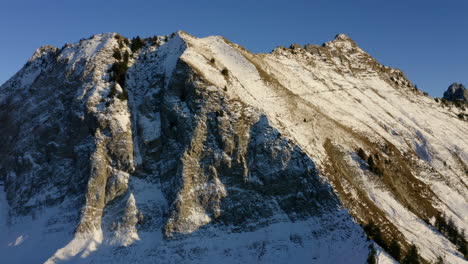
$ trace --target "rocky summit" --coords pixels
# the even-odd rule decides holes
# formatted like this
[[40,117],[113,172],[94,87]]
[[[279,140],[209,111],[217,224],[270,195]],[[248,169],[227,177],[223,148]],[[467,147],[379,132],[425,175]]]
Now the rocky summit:
[[443,98],[449,101],[453,101],[453,102],[457,101],[465,103],[468,103],[468,91],[463,84],[454,83],[448,87],[447,91],[443,93]]
[[[288,48],[279,47],[267,54],[254,54],[220,36],[197,38],[179,30],[171,35],[128,39],[116,33],[100,34],[60,48],[46,46],[39,48],[21,70],[0,87],[0,263],[367,263],[467,263],[468,193],[468,122],[462,118],[465,109],[429,97],[409,81],[401,70],[382,65],[343,33],[321,46],[295,44]],[[458,100],[461,89],[466,102],[466,89],[454,84],[444,96],[448,100]]]

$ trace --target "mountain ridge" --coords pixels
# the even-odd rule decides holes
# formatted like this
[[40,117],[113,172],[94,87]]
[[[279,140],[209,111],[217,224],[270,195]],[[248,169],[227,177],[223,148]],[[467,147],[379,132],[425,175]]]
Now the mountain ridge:
[[[405,254],[411,243],[416,243],[424,260],[434,260],[441,255],[455,263],[463,263],[454,246],[443,236],[428,225],[442,212],[453,220],[456,226],[466,229],[466,179],[462,174],[467,162],[466,141],[460,137],[467,124],[457,117],[457,109],[447,109],[416,89],[399,70],[380,65],[344,34],[322,46],[279,48],[268,54],[253,54],[221,37],[196,38],[180,31],[172,35],[132,41],[113,33],[97,35],[59,50],[49,47],[37,50],[28,65],[0,88],[2,110],[18,105],[14,89],[22,86],[25,98],[38,89],[50,96],[56,85],[58,91],[69,90],[59,97],[54,117],[37,117],[37,121],[64,119],[56,122],[70,131],[74,149],[63,148],[61,138],[51,140],[54,126],[41,128],[47,136],[43,143],[37,143],[37,154],[23,155],[16,144],[9,144],[2,154],[1,167],[9,203],[23,212],[32,197],[31,191],[18,192],[18,175],[46,182],[48,178],[16,168],[13,176],[11,162],[6,153],[16,152],[18,166],[39,168],[43,151],[57,155],[56,171],[68,165],[58,163],[68,160],[79,173],[69,179],[80,179],[73,189],[58,180],[54,185],[59,187],[57,204],[65,202],[64,193],[76,193],[76,204],[84,203],[73,239],[64,247],[57,247],[48,261],[54,264],[79,255],[104,261],[106,254],[99,256],[100,249],[112,245],[137,246],[133,254],[146,247],[145,241],[158,241],[160,254],[172,243],[174,247],[195,233],[208,237],[238,232],[248,234],[277,225],[294,226],[303,219],[319,222],[325,227],[338,218],[343,220],[342,230],[330,232],[330,241],[326,232],[321,231],[311,239],[304,230],[315,230],[310,226],[290,236],[292,243],[282,244],[285,234],[277,233],[277,239],[257,241],[245,257],[219,254],[234,262],[260,256],[258,252],[266,251],[264,262],[281,262],[285,255],[274,250],[275,245],[299,253],[301,263],[313,258],[324,263],[334,258],[338,263],[346,260],[321,247],[310,256],[300,244],[316,245],[314,240],[337,244],[336,238],[347,233],[358,249],[354,252],[347,240],[333,248],[346,251],[360,263],[366,259],[368,243],[354,221],[362,225],[374,223],[384,231],[382,246],[389,245],[393,236]],[[202,253],[179,255],[182,262],[197,256],[199,262],[217,250],[202,247],[194,251]],[[445,122],[445,135],[455,143],[442,142],[440,129],[429,123],[434,121],[433,114]],[[375,159],[376,165],[356,154],[359,147]],[[13,120],[1,131],[8,134],[19,129]],[[236,206],[246,197],[253,201],[252,208]],[[140,195],[149,186],[155,190],[154,194]],[[71,105],[70,118],[60,114]],[[36,110],[23,107],[33,117]],[[111,215],[118,215],[123,220],[113,221]],[[25,197],[25,201],[13,198],[14,194]],[[4,112],[1,120],[12,118]],[[381,262],[390,261],[383,253]],[[320,221],[317,212],[327,216]],[[19,136],[28,140],[27,132]],[[121,212],[115,202],[126,209]],[[408,229],[408,223],[412,223],[414,231]],[[246,248],[241,243],[233,248]],[[41,103],[41,95],[33,95]],[[143,40],[143,46],[133,45]],[[117,78],[124,75],[124,83]],[[114,65],[123,65],[123,71]],[[407,107],[405,111],[396,102]],[[418,238],[423,232],[427,238]],[[51,109],[42,108],[44,114]]]

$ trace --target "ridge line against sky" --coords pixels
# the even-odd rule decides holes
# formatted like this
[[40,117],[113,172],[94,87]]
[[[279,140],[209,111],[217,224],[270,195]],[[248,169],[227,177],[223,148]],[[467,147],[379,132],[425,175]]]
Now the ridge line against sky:
[[384,65],[402,69],[413,83],[431,95],[440,97],[452,82],[468,84],[468,1],[458,0],[436,1],[432,0],[394,1],[373,0],[339,1],[335,0],[303,1],[214,1],[163,0],[150,2],[141,0],[127,1],[118,0],[112,1],[70,1],[52,0],[46,1],[18,0],[0,3],[0,40],[2,44],[0,51],[0,80],[2,84],[22,67],[38,47],[49,44],[59,47],[99,33],[116,32],[128,37],[141,36],[166,35],[181,29],[197,37],[221,35],[253,52],[269,52],[277,46],[288,46],[293,43],[318,45],[331,40],[337,33],[346,33],[362,48]]

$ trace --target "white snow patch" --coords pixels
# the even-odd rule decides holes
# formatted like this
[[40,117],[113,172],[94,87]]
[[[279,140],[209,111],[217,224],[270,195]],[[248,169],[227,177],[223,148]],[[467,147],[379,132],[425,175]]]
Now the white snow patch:
[[25,238],[23,235],[19,235],[21,236],[17,237],[15,241],[11,243],[7,244],[10,246],[17,246],[22,244]]
[[377,264],[399,264],[399,262],[394,259],[386,252],[379,247],[376,250],[376,256]]
[[91,253],[97,250],[99,246],[102,242],[103,238],[102,230],[96,230],[92,233],[86,234],[81,234],[77,236],[64,247],[60,249],[50,258],[44,263],[49,264],[53,264],[61,261],[65,261],[70,260],[76,257],[83,259],[88,257]]
[[[134,225],[132,226],[127,226],[123,228],[119,228],[115,233],[113,238],[110,240],[109,244],[112,245],[117,245],[126,247],[140,240],[136,227]],[[136,206],[136,202],[133,193],[131,193],[127,201],[126,210],[128,210],[128,213],[135,217],[138,212],[138,210]]]

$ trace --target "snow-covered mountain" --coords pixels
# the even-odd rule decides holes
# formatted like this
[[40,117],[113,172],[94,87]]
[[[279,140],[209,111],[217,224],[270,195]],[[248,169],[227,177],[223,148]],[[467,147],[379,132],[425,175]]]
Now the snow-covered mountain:
[[400,70],[381,65],[343,33],[321,47],[315,45],[280,47],[267,54],[254,54],[222,37],[197,38],[181,31],[168,36],[129,40],[115,33],[101,34],[61,48],[46,46],[39,48],[20,71],[0,87],[0,206],[0,263],[364,263],[375,257],[378,263],[414,263],[418,254],[420,262],[466,263],[466,231],[468,226],[468,127],[465,103],[429,97],[415,87]]

